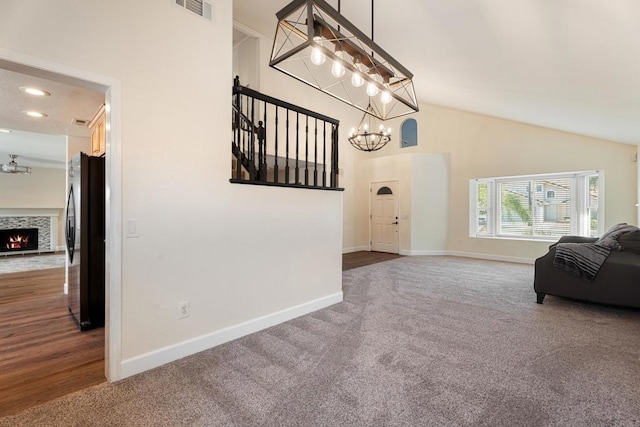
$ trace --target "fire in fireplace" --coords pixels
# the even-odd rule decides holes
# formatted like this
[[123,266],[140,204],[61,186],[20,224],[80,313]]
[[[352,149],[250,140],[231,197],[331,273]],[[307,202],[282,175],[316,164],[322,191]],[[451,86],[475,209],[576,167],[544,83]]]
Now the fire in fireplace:
[[17,251],[23,251],[38,250],[38,228],[23,228],[21,229],[8,229],[0,230],[0,252]]

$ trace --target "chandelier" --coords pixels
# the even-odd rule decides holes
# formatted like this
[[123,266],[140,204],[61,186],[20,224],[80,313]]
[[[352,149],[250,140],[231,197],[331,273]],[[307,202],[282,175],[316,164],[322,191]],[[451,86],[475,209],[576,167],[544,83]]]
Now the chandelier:
[[[294,0],[277,13],[278,22],[269,65],[317,89],[382,120],[386,120],[419,111],[412,79],[413,75],[409,71],[374,42],[361,31],[324,0]],[[372,0],[372,30],[373,34],[373,4]]]
[[[369,152],[378,150],[385,146],[390,140],[391,128],[385,128],[378,118],[367,112],[365,112],[359,124],[357,129],[352,128],[349,134],[348,140],[353,147],[360,150]],[[367,111],[372,108],[369,104]]]
[[18,165],[15,160],[19,155],[9,154],[11,161],[7,164],[3,164],[0,166],[0,170],[5,173],[11,173],[30,174],[31,172],[31,167],[22,166]]

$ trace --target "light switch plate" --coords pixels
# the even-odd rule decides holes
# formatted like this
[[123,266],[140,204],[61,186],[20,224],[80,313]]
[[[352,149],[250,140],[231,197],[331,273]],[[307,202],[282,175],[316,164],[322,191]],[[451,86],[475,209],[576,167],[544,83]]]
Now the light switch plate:
[[129,238],[135,238],[139,237],[138,228],[138,221],[136,220],[128,220],[127,222],[126,237]]

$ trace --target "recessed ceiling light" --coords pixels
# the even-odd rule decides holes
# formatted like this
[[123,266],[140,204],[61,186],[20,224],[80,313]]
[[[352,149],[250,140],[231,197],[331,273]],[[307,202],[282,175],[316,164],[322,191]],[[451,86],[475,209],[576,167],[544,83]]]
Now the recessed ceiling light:
[[31,95],[38,96],[49,96],[52,95],[48,92],[37,88],[29,87],[20,87],[19,89],[22,91]]
[[35,111],[25,111],[25,114],[29,115],[30,117],[41,118],[47,117],[47,115],[43,113]]
[[1,128],[0,129],[0,133],[10,133],[11,131],[12,130]]

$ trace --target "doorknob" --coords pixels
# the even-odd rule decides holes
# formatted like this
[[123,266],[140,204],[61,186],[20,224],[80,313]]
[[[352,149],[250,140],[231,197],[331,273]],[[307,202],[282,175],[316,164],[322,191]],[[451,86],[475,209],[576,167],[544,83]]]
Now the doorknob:
[[398,225],[399,223],[400,222],[396,221],[391,224],[393,225]]

